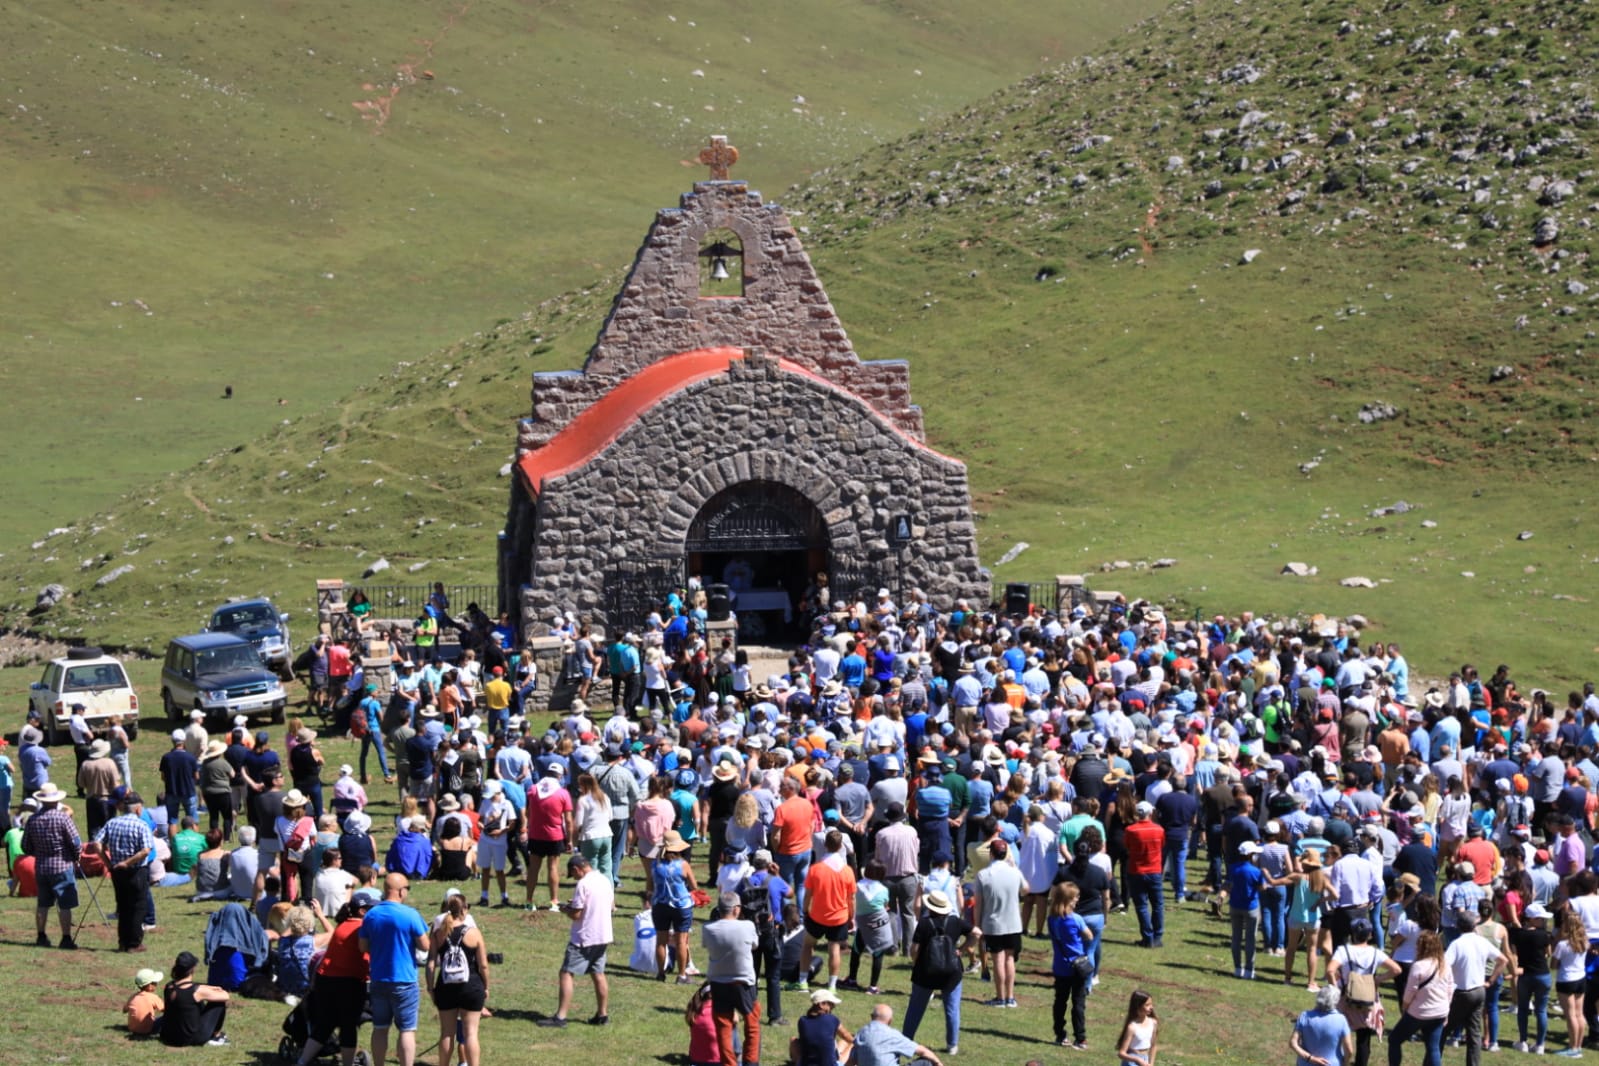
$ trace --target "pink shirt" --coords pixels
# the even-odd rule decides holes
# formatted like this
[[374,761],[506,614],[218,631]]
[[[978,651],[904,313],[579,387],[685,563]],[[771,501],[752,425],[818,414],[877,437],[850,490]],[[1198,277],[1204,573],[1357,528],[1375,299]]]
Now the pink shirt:
[[1553,859],[1553,867],[1556,873],[1563,878],[1582,870],[1585,865],[1584,847],[1580,835],[1574,832],[1560,837]]
[[564,815],[572,811],[573,807],[569,792],[553,778],[543,778],[528,789],[527,818],[528,839],[543,841],[563,841],[567,838]]
[[1448,1015],[1455,986],[1450,967],[1447,963],[1437,964],[1429,960],[1415,962],[1409,975],[1403,1000],[1406,1004],[1404,1012],[1422,1020],[1441,1018]]
[[580,947],[586,947],[609,944],[614,940],[612,917],[614,906],[614,889],[608,876],[592,868],[576,883],[570,905],[573,910],[582,909],[583,917],[571,925],[570,943]]

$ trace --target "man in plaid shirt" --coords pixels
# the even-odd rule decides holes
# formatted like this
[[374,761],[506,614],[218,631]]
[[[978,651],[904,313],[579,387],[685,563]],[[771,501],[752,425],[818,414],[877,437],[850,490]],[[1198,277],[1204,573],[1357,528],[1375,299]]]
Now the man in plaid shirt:
[[138,793],[130,791],[121,800],[122,813],[105,824],[96,839],[102,843],[111,872],[117,907],[119,952],[144,952],[144,918],[147,912],[149,874],[145,864],[155,845],[154,835],[141,816],[142,800]]
[[29,820],[23,833],[22,846],[24,853],[34,857],[38,892],[36,913],[37,945],[43,947],[51,946],[46,930],[47,916],[51,905],[56,906],[61,934],[60,949],[72,950],[77,947],[72,935],[72,912],[79,904],[75,874],[81,843],[72,815],[61,804],[67,793],[47,782],[33,795],[40,808]]

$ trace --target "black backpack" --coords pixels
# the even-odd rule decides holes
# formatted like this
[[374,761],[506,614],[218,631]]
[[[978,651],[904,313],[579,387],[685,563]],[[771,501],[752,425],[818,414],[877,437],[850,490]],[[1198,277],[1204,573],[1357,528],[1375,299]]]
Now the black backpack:
[[738,887],[741,904],[741,915],[743,919],[754,923],[758,932],[764,937],[773,928],[773,918],[770,906],[770,891],[771,875],[769,871],[759,884],[755,883],[754,875],[747,876]]
[[934,931],[926,944],[925,973],[935,987],[940,987],[959,978],[964,973],[953,938],[947,932],[949,916],[942,916],[939,920],[929,917],[926,921]]

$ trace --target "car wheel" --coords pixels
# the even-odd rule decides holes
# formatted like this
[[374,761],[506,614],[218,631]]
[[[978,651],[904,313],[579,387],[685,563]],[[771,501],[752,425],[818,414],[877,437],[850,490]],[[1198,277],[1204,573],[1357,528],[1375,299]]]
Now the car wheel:
[[271,722],[274,724],[282,724],[285,719],[285,711],[284,706],[280,705],[272,710],[271,715]]
[[52,714],[47,718],[45,732],[45,743],[47,747],[59,745],[62,741],[62,734],[55,724],[56,720]]
[[124,727],[130,742],[136,741],[139,730],[137,721],[129,721]]
[[162,700],[164,713],[169,722],[177,722],[179,715],[179,711],[168,690],[162,690]]

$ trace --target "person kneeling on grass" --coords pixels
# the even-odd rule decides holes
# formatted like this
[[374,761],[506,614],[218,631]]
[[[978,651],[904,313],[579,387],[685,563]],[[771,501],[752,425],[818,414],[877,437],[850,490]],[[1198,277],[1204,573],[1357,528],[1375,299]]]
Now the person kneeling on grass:
[[230,993],[218,987],[193,983],[193,972],[200,961],[194,954],[184,951],[176,958],[172,970],[172,980],[165,990],[165,1012],[160,1031],[161,1043],[172,1047],[227,1046],[229,1042],[223,1030]]

